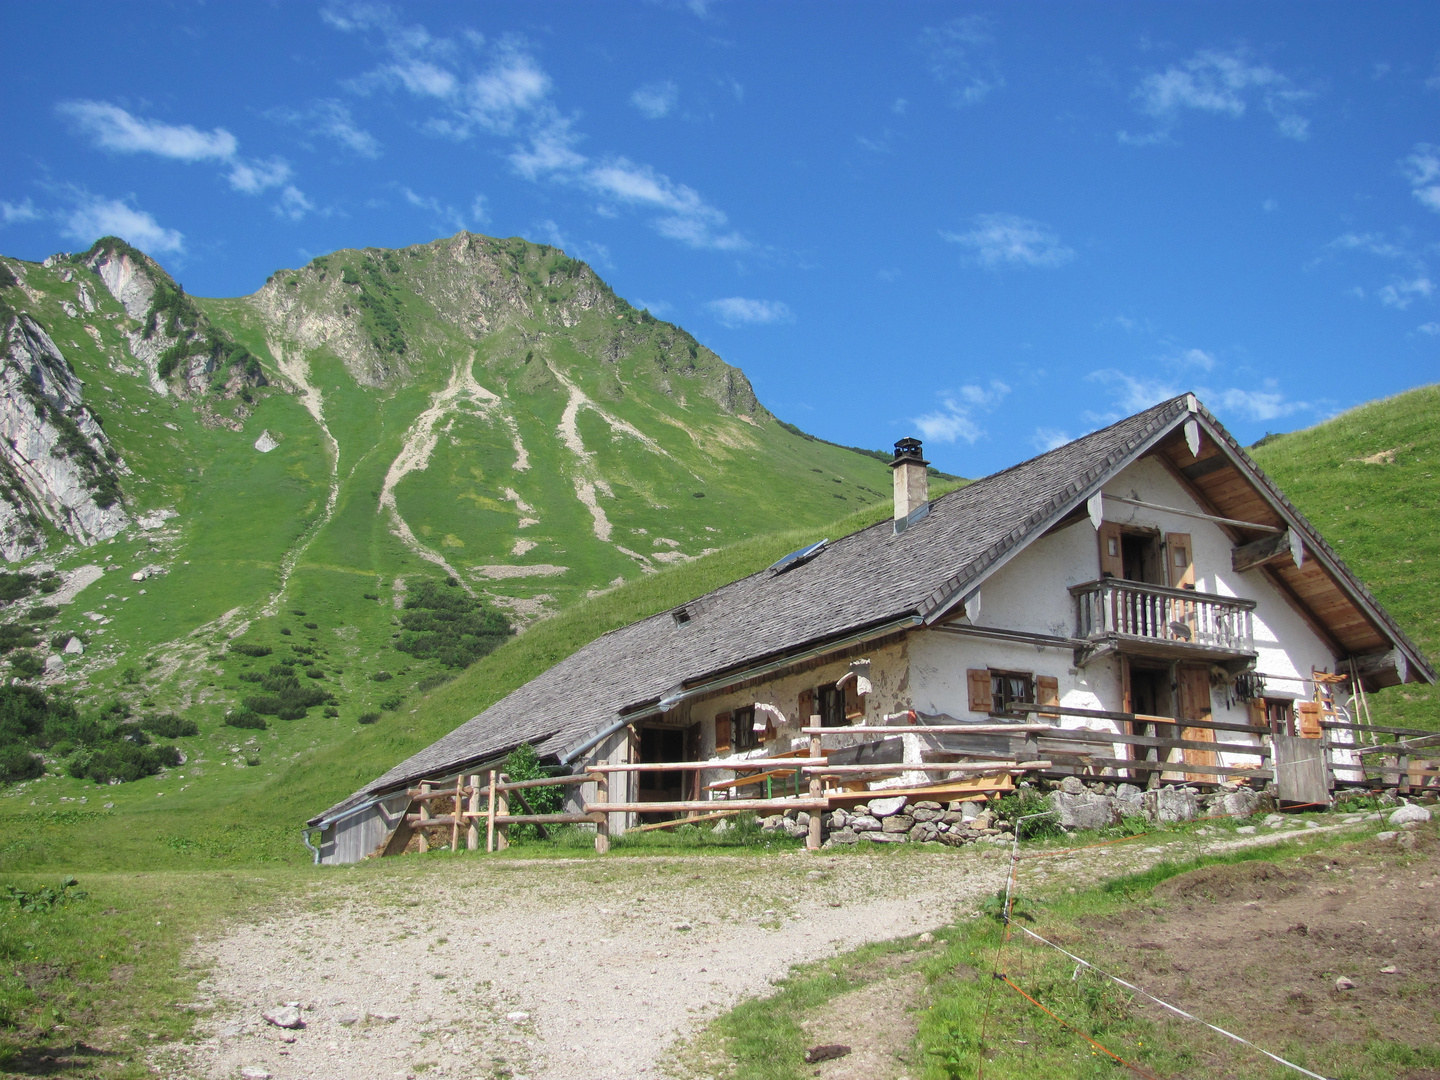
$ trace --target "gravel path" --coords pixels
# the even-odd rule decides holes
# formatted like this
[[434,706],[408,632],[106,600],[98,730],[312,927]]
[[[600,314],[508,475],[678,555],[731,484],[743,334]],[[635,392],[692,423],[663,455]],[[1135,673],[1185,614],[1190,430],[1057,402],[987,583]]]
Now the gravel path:
[[[471,858],[388,861],[330,875],[293,909],[261,923],[240,926],[199,947],[197,961],[213,965],[199,1004],[215,1007],[201,1023],[202,1042],[159,1052],[154,1063],[165,1077],[220,1080],[267,1073],[279,1080],[431,1077],[596,1080],[654,1075],[667,1047],[743,997],[760,993],[793,965],[871,942],[912,934],[944,924],[1003,885],[1008,851],[970,849],[881,855],[645,858],[484,862]],[[1204,844],[1188,841],[1156,847],[1127,844],[1079,852],[1034,866],[1031,888],[1069,878],[1079,885],[1194,852]],[[265,1023],[261,1012],[299,1001],[306,1026],[290,1033]]]

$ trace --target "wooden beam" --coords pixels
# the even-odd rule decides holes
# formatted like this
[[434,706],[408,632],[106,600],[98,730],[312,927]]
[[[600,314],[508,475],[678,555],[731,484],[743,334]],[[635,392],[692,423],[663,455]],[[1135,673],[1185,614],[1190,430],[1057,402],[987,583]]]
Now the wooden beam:
[[[783,759],[734,759],[715,761],[668,762],[625,764],[608,764],[588,767],[595,773],[615,773],[717,770],[743,771],[777,769],[793,769],[798,761],[810,759],[787,758]],[[831,729],[827,727],[826,731],[845,731],[862,730],[857,728]]]
[[[800,730],[805,734],[849,734],[853,733],[898,735],[903,734],[983,734],[1022,735],[1053,730],[1052,725],[1014,723],[1010,724],[973,724],[884,726],[858,725],[842,727],[806,727]],[[1045,706],[1046,711],[1064,711],[1055,707]]]
[[1255,541],[1236,546],[1232,551],[1232,569],[1239,574],[1291,556],[1291,534],[1288,528],[1285,532],[1267,536]]
[[1187,466],[1176,466],[1179,470],[1188,480],[1197,481],[1202,477],[1231,466],[1231,462],[1222,452],[1203,459],[1198,460]]
[[[1234,776],[1268,780],[1272,778],[1272,771],[1268,769],[1241,768],[1194,764],[1187,762],[1154,762],[1137,759],[1099,757],[1086,754],[1077,754],[1080,764],[1120,768],[1135,771],[1211,774],[1225,776]],[[1091,780],[1106,779],[1113,781],[1116,777],[1086,777]]]
[[[1055,713],[1080,717],[1144,723],[1159,723],[1256,734],[1270,735],[1269,727],[1188,720],[1144,714],[1089,709],[1059,705],[1042,705],[1031,703],[1016,703],[1011,706],[1018,711]],[[1077,730],[1046,726],[1038,730],[1052,732]]]
[[1404,684],[1408,678],[1408,660],[1399,648],[1381,652],[1349,657],[1344,666],[1353,670],[1353,674],[1366,681],[1368,690]]
[[1243,529],[1255,530],[1270,533],[1280,533],[1285,531],[1279,527],[1209,514],[1203,512],[1168,506],[1113,495],[1106,493],[1104,499],[1151,510],[1210,521],[1215,523]]
[[804,810],[825,809],[828,802],[824,799],[814,800],[804,798],[800,799],[777,799],[640,802],[589,804],[585,808],[587,813],[615,813],[685,812],[691,810],[710,810],[718,806],[732,810],[769,810],[782,811],[790,809]]
[[685,818],[678,818],[668,821],[653,823],[633,827],[626,832],[640,832],[670,828],[733,816],[743,812],[738,810],[728,810],[720,812],[703,814],[695,817]]
[[1047,761],[998,760],[991,762],[952,762],[948,763],[872,765],[803,766],[801,771],[805,773],[816,773],[821,775],[898,774],[908,772],[978,772],[1026,771],[1051,767],[1052,763]]

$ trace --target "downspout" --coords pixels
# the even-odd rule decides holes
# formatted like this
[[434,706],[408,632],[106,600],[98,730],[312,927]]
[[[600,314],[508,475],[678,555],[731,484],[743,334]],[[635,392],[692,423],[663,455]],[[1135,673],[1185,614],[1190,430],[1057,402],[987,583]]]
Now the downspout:
[[310,840],[310,833],[313,827],[307,826],[302,828],[302,840],[307,848],[314,854],[314,865],[319,865],[321,857],[321,850],[313,845]]
[[591,737],[572,750],[567,752],[559,759],[558,764],[563,767],[569,768],[575,760],[606,739],[620,730],[628,726],[640,717],[636,716],[618,720]]

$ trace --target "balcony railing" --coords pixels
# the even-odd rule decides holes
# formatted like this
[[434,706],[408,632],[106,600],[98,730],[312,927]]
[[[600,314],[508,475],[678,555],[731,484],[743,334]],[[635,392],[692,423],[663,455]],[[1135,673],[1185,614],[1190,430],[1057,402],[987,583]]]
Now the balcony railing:
[[1077,636],[1097,642],[1106,639],[1128,639],[1163,647],[1166,651],[1183,652],[1187,647],[1222,651],[1231,654],[1253,654],[1253,600],[1111,578],[1070,587],[1077,608]]

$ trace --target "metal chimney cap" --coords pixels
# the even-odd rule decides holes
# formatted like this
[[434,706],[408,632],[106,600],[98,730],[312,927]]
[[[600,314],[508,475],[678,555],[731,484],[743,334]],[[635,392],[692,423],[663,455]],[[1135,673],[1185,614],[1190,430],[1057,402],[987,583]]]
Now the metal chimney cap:
[[891,463],[892,467],[905,463],[915,463],[923,465],[930,464],[922,459],[922,445],[921,441],[912,437],[907,437],[895,442],[895,460]]

